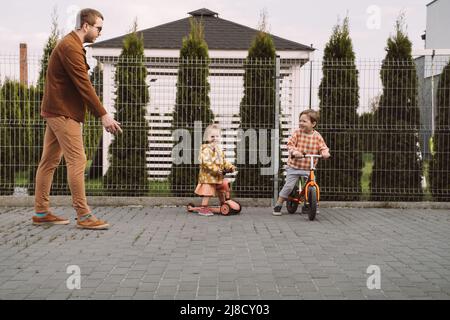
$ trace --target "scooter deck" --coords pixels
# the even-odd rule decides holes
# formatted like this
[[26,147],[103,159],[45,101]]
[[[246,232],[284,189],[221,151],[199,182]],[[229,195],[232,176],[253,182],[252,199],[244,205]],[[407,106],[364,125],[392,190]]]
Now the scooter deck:
[[[197,212],[203,207],[198,206],[194,206],[188,205],[187,207],[187,211],[190,212]],[[219,214],[221,213],[220,209],[220,205],[219,207],[208,207],[213,213],[217,213]]]

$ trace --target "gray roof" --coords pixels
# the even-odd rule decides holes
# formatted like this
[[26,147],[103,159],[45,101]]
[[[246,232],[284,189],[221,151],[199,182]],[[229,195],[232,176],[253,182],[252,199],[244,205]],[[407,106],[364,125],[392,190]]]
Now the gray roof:
[[[248,50],[258,30],[247,27],[218,17],[218,14],[210,10],[204,8],[188,13],[192,16],[199,17],[203,20],[205,37],[209,50]],[[144,42],[145,49],[180,49],[182,44],[182,39],[188,35],[190,31],[189,17],[137,32],[143,34]],[[276,50],[309,51],[315,50],[308,46],[272,35]],[[90,45],[90,47],[97,48],[121,48],[126,35],[103,41]]]

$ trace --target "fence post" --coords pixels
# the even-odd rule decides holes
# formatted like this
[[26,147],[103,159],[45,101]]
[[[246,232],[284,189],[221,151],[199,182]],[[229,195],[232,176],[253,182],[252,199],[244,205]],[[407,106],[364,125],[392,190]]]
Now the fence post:
[[310,75],[309,82],[309,109],[312,109],[312,74],[313,62],[314,61],[310,60],[310,73],[309,77]]
[[[435,50],[432,51],[431,62],[431,136],[433,139],[435,128],[435,112],[434,89],[434,64]],[[424,64],[426,63],[425,61]]]
[[277,54],[275,64],[275,124],[275,129],[274,127],[275,134],[273,138],[272,150],[274,165],[273,164],[274,172],[273,179],[274,183],[273,206],[275,206],[278,197],[279,181],[279,164],[280,160],[279,155],[280,143],[279,139],[280,127],[279,114],[280,116],[280,78],[281,80],[280,73],[280,56]]

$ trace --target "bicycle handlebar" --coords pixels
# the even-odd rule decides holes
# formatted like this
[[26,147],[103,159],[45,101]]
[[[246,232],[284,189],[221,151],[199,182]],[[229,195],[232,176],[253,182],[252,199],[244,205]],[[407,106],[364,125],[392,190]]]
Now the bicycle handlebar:
[[314,158],[322,158],[322,155],[312,154],[303,154],[303,156],[301,157],[296,157],[292,156],[295,158],[301,159],[304,158],[308,158],[306,157],[310,158],[310,168],[311,170],[315,170],[314,162]]
[[322,155],[312,154],[304,154],[303,156],[304,158],[308,157],[315,158],[322,158]]
[[291,157],[296,158],[300,158],[298,159],[310,157],[311,158],[322,158],[322,155],[312,154],[303,154],[303,155],[299,157],[293,156]]

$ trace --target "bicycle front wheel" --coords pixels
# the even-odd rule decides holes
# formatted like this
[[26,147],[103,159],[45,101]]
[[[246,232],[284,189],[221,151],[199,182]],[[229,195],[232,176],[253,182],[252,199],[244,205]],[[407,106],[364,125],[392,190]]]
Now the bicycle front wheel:
[[316,187],[313,186],[308,188],[308,200],[309,204],[308,217],[310,221],[313,221],[315,219],[317,211],[317,191]]

